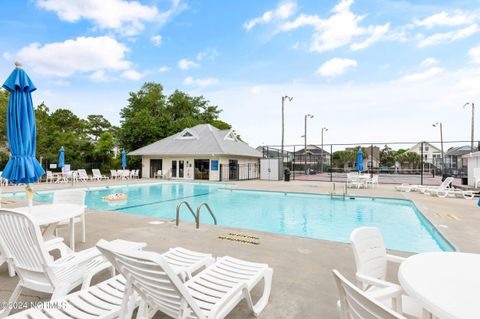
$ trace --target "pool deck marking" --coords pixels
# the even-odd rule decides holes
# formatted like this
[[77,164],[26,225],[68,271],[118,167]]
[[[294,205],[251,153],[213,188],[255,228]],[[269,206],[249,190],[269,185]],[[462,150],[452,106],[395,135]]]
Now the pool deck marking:
[[[231,232],[227,234],[229,235],[223,236],[218,236],[218,239],[222,240],[226,240],[245,244],[257,245],[261,244],[257,241],[261,238],[253,236],[240,233],[235,233]],[[248,240],[251,239],[253,240]]]
[[456,221],[461,221],[461,217],[460,219],[457,215],[453,214],[448,214],[447,216],[451,219],[458,220]]
[[435,213],[436,217],[440,219],[448,219],[457,221],[461,221],[462,219],[455,214],[449,214],[439,213]]

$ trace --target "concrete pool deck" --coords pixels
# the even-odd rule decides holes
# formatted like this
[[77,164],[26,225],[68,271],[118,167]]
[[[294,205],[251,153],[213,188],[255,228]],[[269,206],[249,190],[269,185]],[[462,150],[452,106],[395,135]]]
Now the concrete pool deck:
[[[336,307],[337,293],[331,272],[335,268],[352,280],[354,273],[354,263],[351,250],[348,244],[223,227],[202,224],[199,230],[195,230],[194,223],[182,222],[178,228],[172,221],[140,216],[89,210],[87,217],[87,244],[77,243],[77,250],[91,247],[101,238],[109,240],[120,238],[127,240],[147,242],[149,250],[162,252],[171,247],[180,246],[190,249],[211,253],[215,256],[229,255],[248,260],[267,263],[274,269],[273,287],[269,304],[259,318],[338,318]],[[393,185],[380,185],[374,189],[349,189],[350,195],[405,198],[413,200],[428,219],[435,225],[444,225],[437,228],[461,251],[480,253],[480,209],[476,205],[476,200],[468,200],[451,198],[443,199],[415,193],[401,193],[395,191]],[[330,183],[303,181],[282,182],[247,181],[243,182],[229,183],[227,187],[238,188],[317,193],[329,193],[333,187]],[[8,278],[5,264],[0,269],[0,301],[6,301],[15,287],[18,278]],[[217,239],[220,236],[225,236],[230,233],[240,233],[258,237],[259,246]],[[254,318],[249,312],[246,303],[242,302],[227,318]],[[25,291],[21,300],[44,300],[47,296],[35,292]],[[48,184],[35,185],[35,190],[63,188],[70,185]],[[22,204],[4,198],[3,207],[13,207]],[[396,281],[396,269],[390,269],[389,280]],[[121,183],[112,181],[105,183],[89,183],[89,186]],[[254,299],[262,291],[258,288],[254,293]],[[164,223],[158,224],[148,223],[159,220]],[[341,187],[337,184],[337,192],[341,193]],[[160,314],[154,318],[168,318]],[[97,280],[103,279],[101,274]],[[142,179],[141,183],[149,182]]]

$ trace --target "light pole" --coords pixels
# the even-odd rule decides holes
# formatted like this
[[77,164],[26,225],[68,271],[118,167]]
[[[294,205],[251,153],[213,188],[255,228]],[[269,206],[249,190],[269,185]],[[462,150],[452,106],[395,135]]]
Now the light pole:
[[324,140],[324,132],[328,131],[328,128],[324,127],[322,127],[321,130],[321,163],[320,172],[322,175],[323,171],[323,156]]
[[283,161],[284,143],[284,108],[285,100],[288,100],[290,103],[293,99],[293,97],[290,97],[286,95],[284,96],[282,96],[282,120],[281,135],[282,133],[281,142],[281,155],[282,177],[283,175]]
[[431,125],[434,127],[439,127],[440,131],[441,150],[442,167],[441,171],[443,176],[444,170],[444,156],[443,139],[443,130],[442,123],[440,122],[438,122]]
[[306,155],[307,149],[307,119],[309,118],[313,118],[314,116],[310,114],[306,114],[305,116],[304,129],[304,163],[305,175],[307,175],[307,153]]
[[474,150],[474,103],[472,102],[466,102],[463,107],[466,108],[467,106],[471,106],[472,111],[471,120],[471,152],[475,151]]

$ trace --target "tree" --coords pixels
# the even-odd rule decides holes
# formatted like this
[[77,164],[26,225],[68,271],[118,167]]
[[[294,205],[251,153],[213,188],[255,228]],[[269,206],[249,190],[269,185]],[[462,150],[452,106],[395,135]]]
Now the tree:
[[414,168],[418,168],[419,165],[421,161],[421,159],[420,155],[414,152],[411,152],[406,151],[399,153],[396,157],[396,159],[399,163],[404,164],[408,164],[409,168],[413,169]]
[[343,167],[344,170],[347,170],[348,166],[351,164],[355,163],[356,159],[356,153],[353,151],[337,151],[333,153],[333,161],[336,167]]
[[109,131],[113,128],[112,127],[111,123],[101,115],[88,115],[87,118],[87,130],[88,134],[92,136],[95,141],[97,141],[100,136],[105,132]]
[[232,127],[228,124],[218,119],[221,110],[216,106],[210,105],[210,102],[201,96],[197,97],[193,97],[182,91],[176,90],[168,97],[164,95],[162,85],[154,82],[146,82],[138,92],[130,92],[130,96],[128,100],[128,105],[121,110],[121,129],[119,134],[119,138],[121,147],[129,151],[146,145],[181,131],[186,128],[201,124],[210,124],[221,129],[228,129]]
[[6,147],[7,143],[7,138],[6,119],[6,115],[8,104],[9,97],[9,93],[8,91],[1,88],[0,89],[0,147]]
[[380,152],[380,163],[382,166],[391,167],[395,165],[395,151],[391,150],[393,149],[387,146],[389,145],[385,145],[383,149]]

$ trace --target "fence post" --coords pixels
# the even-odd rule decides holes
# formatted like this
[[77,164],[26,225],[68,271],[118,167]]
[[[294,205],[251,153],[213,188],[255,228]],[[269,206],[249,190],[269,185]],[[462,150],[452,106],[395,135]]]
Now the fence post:
[[371,144],[370,153],[371,153],[370,156],[371,158],[370,163],[370,167],[371,177],[373,177],[373,144]]
[[424,164],[423,159],[424,161],[424,153],[423,155],[424,149],[424,142],[421,142],[421,183],[419,184],[423,185],[423,168]]
[[295,153],[296,155],[295,144],[293,147],[293,153],[292,166],[293,180],[295,180],[295,165],[294,167],[295,163],[294,165],[295,161]]
[[220,174],[219,178],[219,181],[222,181],[223,179],[223,164],[220,164],[219,171],[219,176]]
[[330,148],[330,182],[334,181],[333,180],[333,146],[331,143]]

